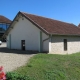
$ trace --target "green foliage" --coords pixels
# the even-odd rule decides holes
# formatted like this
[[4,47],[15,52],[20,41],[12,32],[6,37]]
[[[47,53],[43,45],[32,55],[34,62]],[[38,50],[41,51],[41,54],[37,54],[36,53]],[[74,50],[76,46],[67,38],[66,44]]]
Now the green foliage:
[[[65,55],[59,55],[53,54],[55,55],[51,54],[38,54],[33,57],[29,60],[28,64],[25,64],[27,65],[21,67],[14,71],[12,72],[16,72],[21,74],[22,75],[26,75],[24,76],[28,75],[34,78],[36,79],[34,80],[80,80],[80,53],[75,53],[77,54]],[[31,80],[33,80],[32,78]]]
[[[13,72],[9,72],[6,74],[7,80],[32,80],[29,76],[24,76],[24,75],[21,75]],[[34,80],[34,79],[33,80]]]

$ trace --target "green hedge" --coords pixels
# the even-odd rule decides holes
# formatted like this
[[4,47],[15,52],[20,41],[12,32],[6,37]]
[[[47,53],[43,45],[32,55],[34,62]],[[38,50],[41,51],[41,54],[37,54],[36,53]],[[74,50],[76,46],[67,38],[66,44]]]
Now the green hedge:
[[16,73],[11,72],[7,72],[6,74],[6,78],[8,79],[5,80],[36,80],[32,78],[31,78],[28,76],[21,75]]

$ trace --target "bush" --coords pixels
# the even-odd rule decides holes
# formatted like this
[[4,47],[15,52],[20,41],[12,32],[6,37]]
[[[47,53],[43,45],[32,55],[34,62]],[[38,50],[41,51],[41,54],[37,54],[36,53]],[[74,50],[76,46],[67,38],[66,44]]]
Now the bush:
[[33,80],[28,76],[26,76],[15,73],[11,72],[7,72],[6,77],[7,79],[5,80]]

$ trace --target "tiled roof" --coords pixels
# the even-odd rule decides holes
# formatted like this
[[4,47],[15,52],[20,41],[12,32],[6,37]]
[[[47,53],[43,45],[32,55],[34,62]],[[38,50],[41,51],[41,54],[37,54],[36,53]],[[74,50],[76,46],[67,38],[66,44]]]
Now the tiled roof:
[[37,26],[45,31],[49,34],[53,34],[62,35],[80,35],[80,27],[79,29],[76,25],[64,22],[56,20],[43,17],[35,15],[22,12],[19,12],[22,14],[32,22],[37,25]]
[[12,23],[10,22],[12,21],[7,18],[1,15],[0,16],[0,23]]

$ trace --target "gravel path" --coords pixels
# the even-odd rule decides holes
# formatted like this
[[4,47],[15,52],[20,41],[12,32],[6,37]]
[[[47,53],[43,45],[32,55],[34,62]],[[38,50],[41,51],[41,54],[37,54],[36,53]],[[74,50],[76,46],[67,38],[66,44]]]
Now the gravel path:
[[[5,47],[6,46],[4,42],[1,46],[0,44],[0,66],[3,66],[4,68],[4,70],[5,72],[14,70],[15,69],[18,67],[25,65],[25,63],[27,63],[30,58],[34,55],[36,54],[28,54],[28,52],[16,50],[10,50]],[[26,53],[27,53],[27,54],[26,55]]]

